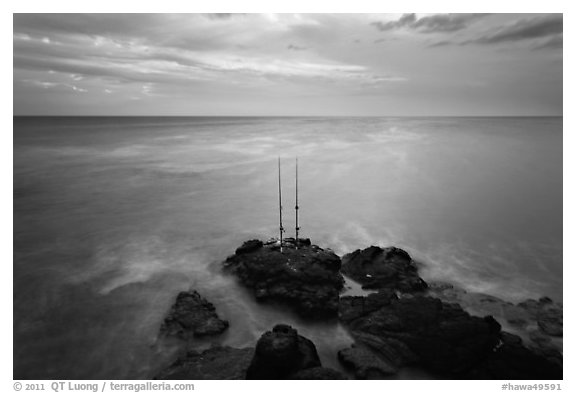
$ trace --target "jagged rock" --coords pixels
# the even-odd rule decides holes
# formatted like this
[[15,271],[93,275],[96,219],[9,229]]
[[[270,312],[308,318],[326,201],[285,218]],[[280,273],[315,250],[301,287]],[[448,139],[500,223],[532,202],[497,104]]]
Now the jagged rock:
[[165,319],[161,327],[161,333],[168,335],[175,335],[185,339],[191,335],[196,336],[216,335],[221,333],[229,327],[228,321],[219,318],[212,303],[203,298],[197,291],[190,292],[180,292],[177,297],[175,303],[172,307],[168,315]]
[[298,380],[343,380],[347,379],[345,375],[338,371],[333,369],[321,367],[316,367],[307,369],[300,371],[293,375],[291,379]]
[[381,379],[389,375],[394,374],[398,371],[395,366],[387,362],[381,357],[379,357],[369,350],[364,348],[352,347],[338,351],[338,360],[345,366],[352,369],[354,372],[356,379]]
[[[517,378],[532,379],[535,374],[539,379],[554,378],[562,370],[557,365],[523,346],[519,337],[502,333],[500,325],[492,316],[480,317],[472,316],[466,312],[457,303],[445,303],[438,299],[427,296],[414,296],[407,298],[398,298],[391,292],[370,295],[366,297],[342,298],[340,306],[341,321],[348,327],[356,341],[368,347],[388,363],[399,367],[410,364],[420,365],[429,370],[451,378]],[[508,374],[506,369],[507,362],[516,362],[510,365]],[[533,374],[535,368],[540,368],[540,372]]]
[[243,245],[236,249],[235,253],[236,255],[240,255],[248,253],[255,251],[263,246],[263,242],[259,240],[255,239],[254,240],[250,240],[243,243]]
[[314,344],[308,338],[298,335],[298,331],[287,325],[276,325],[272,330],[263,334],[257,343],[254,357],[247,371],[247,379],[289,379],[300,371],[317,367],[322,367]]
[[290,305],[303,316],[317,318],[336,315],[338,309],[339,293],[343,287],[344,281],[339,271],[341,266],[340,258],[334,252],[323,250],[316,246],[300,245],[297,250],[294,245],[289,243],[285,243],[282,254],[275,242],[265,244],[261,247],[255,247],[256,241],[251,241],[251,247],[245,244],[241,247],[242,251],[228,258],[224,263],[225,269],[237,275],[242,283],[253,290],[256,298],[263,301],[275,301]]
[[[439,300],[429,297],[417,297],[405,299],[398,299],[389,293],[387,300],[382,294],[374,294],[362,299],[345,299],[341,304],[341,314],[348,315],[353,313],[347,307],[356,308],[358,317],[344,321],[356,338],[360,338],[365,344],[377,348],[380,354],[389,363],[402,365],[417,361],[432,370],[444,373],[457,373],[468,368],[495,348],[499,341],[500,325],[491,318],[472,317],[461,309],[458,305],[443,303]],[[366,307],[366,304],[377,304],[381,305],[375,310],[376,306]]]
[[521,345],[522,343],[522,338],[516,335],[506,332],[501,332],[501,339],[503,344],[510,345]]
[[408,345],[399,339],[391,337],[385,337],[374,334],[359,332],[352,332],[352,337],[359,343],[370,349],[387,363],[393,367],[398,369],[405,366],[417,363],[419,361],[419,357],[410,349]]
[[562,359],[563,311],[563,305],[546,297],[537,300],[531,299],[515,304],[508,302],[497,297],[480,293],[468,292],[451,284],[443,283],[429,283],[428,293],[444,301],[459,303],[464,309],[473,314],[478,315],[491,314],[496,319],[509,326],[516,333],[522,335],[525,345],[536,353],[544,356],[555,363]]
[[213,347],[202,352],[189,351],[184,357],[179,359],[167,369],[159,374],[155,379],[180,380],[235,380],[246,379],[246,373],[254,354],[254,348],[247,348],[239,349],[228,347]]
[[502,379],[511,380],[520,379],[524,380],[528,379],[537,380],[561,380],[563,377],[562,367],[546,358],[523,346],[517,339],[513,341],[509,340],[504,342],[489,355],[473,368],[468,371],[462,378],[475,379]]
[[380,289],[384,288],[396,290],[403,292],[415,292],[425,290],[428,285],[419,277],[416,267],[408,253],[400,248],[392,247],[383,248],[372,246],[362,250],[357,250],[350,254],[345,255],[342,259],[342,273],[360,283],[364,289]]
[[535,318],[540,329],[545,333],[551,336],[562,337],[563,335],[563,308],[561,303],[554,303],[550,298],[544,297],[537,301],[532,299],[519,303],[518,306],[526,310],[531,316]]
[[391,300],[397,298],[393,290],[382,290],[376,293],[373,293],[367,296],[346,296],[340,298],[339,309],[339,319],[345,323],[350,322],[390,304]]

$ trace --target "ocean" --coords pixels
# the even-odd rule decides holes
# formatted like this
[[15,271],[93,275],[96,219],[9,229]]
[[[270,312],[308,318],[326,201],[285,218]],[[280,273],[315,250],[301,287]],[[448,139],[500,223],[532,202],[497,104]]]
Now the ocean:
[[372,245],[403,247],[417,260],[424,280],[456,283],[469,291],[484,292],[512,302],[545,296],[562,302],[562,118],[423,118],[89,117],[14,117],[13,242],[14,379],[128,379],[151,378],[183,351],[182,343],[158,340],[158,328],[179,291],[194,288],[216,305],[219,315],[230,322],[230,329],[220,337],[189,343],[189,347],[205,348],[213,342],[238,347],[253,346],[260,335],[277,323],[289,323],[315,342],[325,366],[339,368],[335,354],[353,341],[339,324],[305,322],[280,307],[257,304],[249,292],[221,271],[221,262],[247,239],[278,236],[277,158],[281,156],[284,223],[288,236],[294,236],[294,158],[299,157],[299,197],[301,236],[340,255]]

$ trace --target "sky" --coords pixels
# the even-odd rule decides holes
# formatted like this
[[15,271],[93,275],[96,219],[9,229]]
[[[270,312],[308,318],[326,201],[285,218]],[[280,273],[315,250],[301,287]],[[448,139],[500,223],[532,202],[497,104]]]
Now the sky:
[[13,91],[14,115],[110,115],[271,116],[562,116],[563,14],[83,14],[13,14]]

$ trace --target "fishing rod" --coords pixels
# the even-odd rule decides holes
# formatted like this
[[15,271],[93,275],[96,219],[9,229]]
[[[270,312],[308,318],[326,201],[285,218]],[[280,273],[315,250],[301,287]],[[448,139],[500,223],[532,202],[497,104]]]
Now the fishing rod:
[[280,225],[279,229],[280,233],[280,251],[282,254],[283,250],[283,234],[284,230],[282,220],[282,203],[281,182],[281,166],[280,157],[278,157],[278,175],[279,197],[279,221]]
[[296,194],[295,215],[296,220],[295,223],[295,231],[296,237],[295,241],[296,249],[298,249],[299,241],[299,235],[298,237],[300,226],[299,228],[298,221],[298,214],[299,210],[298,201],[298,158],[296,158],[296,173],[295,182],[296,188],[295,186]]

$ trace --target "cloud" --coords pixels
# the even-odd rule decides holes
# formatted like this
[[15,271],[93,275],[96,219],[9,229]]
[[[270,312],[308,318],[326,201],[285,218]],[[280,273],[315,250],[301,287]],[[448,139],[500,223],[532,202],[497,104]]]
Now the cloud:
[[243,16],[247,14],[237,13],[210,13],[208,14],[204,14],[209,18],[219,20],[217,19],[227,20],[237,16]]
[[[88,85],[96,79],[103,82],[101,89],[117,89],[119,85],[152,83],[157,85],[188,86],[203,82],[224,83],[228,80],[235,84],[251,85],[255,87],[266,82],[311,83],[358,83],[374,85],[405,80],[402,76],[372,71],[368,66],[324,57],[316,53],[306,52],[307,47],[289,44],[284,48],[304,53],[297,59],[283,58],[277,46],[261,42],[261,30],[274,32],[277,38],[287,42],[292,31],[279,28],[266,17],[257,15],[246,16],[262,25],[249,28],[244,24],[244,19],[227,16],[192,15],[183,17],[179,15],[132,15],[128,17],[120,15],[104,15],[98,24],[91,15],[26,15],[15,17],[13,68],[40,73],[52,71],[72,79],[75,83]],[[320,23],[312,23],[304,17],[290,17],[283,25],[319,27]],[[140,93],[150,95],[151,88],[137,88]],[[238,49],[240,42],[251,49]],[[191,25],[190,17],[197,23]],[[123,19],[128,23],[118,25]]]
[[540,44],[535,47],[534,49],[562,49],[563,47],[563,37],[564,36],[560,35],[551,38]]
[[72,84],[43,81],[27,79],[24,79],[19,81],[21,83],[42,88],[43,89],[67,89],[76,92],[83,93],[88,92],[88,90],[77,86]]
[[416,21],[416,15],[413,13],[409,14],[403,14],[400,19],[396,21],[385,22],[377,21],[370,24],[374,26],[381,31],[386,31],[400,28],[410,26]]
[[290,50],[298,51],[307,50],[308,48],[301,46],[299,46],[291,44],[287,46],[287,49]]
[[563,19],[562,14],[547,14],[529,19],[521,19],[507,25],[493,28],[490,33],[481,35],[464,40],[443,40],[429,44],[428,47],[438,47],[456,45],[462,46],[474,44],[487,45],[492,45],[515,42],[531,42],[532,49],[562,49],[563,45]]
[[418,19],[414,13],[409,14],[404,14],[396,21],[384,22],[378,21],[371,24],[381,31],[387,31],[405,28],[417,31],[423,33],[441,33],[458,31],[467,28],[472,23],[478,19],[486,16],[489,14],[440,14],[423,17]]
[[562,14],[551,14],[529,19],[522,19],[510,25],[502,27],[496,33],[484,36],[467,42],[468,43],[495,44],[504,42],[517,41],[547,37],[555,35],[562,34],[563,30],[563,18]]
[[[534,75],[557,75],[557,54],[550,51],[562,46],[561,34],[542,35],[543,27],[518,21],[537,19],[542,15],[501,14],[480,19],[479,15],[419,14],[389,15],[376,20],[374,14],[237,15],[171,14],[14,14],[13,19],[13,76],[16,113],[25,113],[75,110],[104,113],[108,110],[146,112],[189,113],[210,112],[253,113],[261,108],[280,113],[309,113],[317,110],[296,98],[304,95],[318,97],[318,105],[327,108],[324,113],[339,113],[341,108],[350,108],[350,113],[379,113],[389,107],[400,107],[409,101],[420,102],[437,88],[452,92],[451,99],[456,106],[460,105],[461,88],[472,75],[482,76],[494,86],[514,85],[531,86],[536,84]],[[531,64],[520,72],[511,66],[512,61],[501,61],[504,51],[475,49],[482,43],[472,41],[485,37],[486,48],[489,40],[515,39],[523,32],[538,36],[517,47],[523,52],[515,64]],[[351,97],[371,97],[353,104]],[[442,48],[423,50],[423,46],[431,44]],[[421,107],[408,105],[414,113]],[[495,65],[485,69],[486,62]],[[545,91],[557,88],[555,83]],[[384,45],[371,45],[385,41]],[[428,111],[428,103],[422,109]]]

